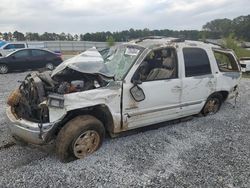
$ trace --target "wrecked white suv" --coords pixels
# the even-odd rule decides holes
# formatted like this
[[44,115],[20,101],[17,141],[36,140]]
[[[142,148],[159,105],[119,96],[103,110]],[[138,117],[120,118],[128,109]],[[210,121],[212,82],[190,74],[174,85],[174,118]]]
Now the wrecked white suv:
[[56,150],[59,157],[63,162],[72,159],[82,158],[96,151],[101,145],[106,132],[113,136],[125,131],[196,114],[214,114],[219,110],[223,101],[236,95],[241,74],[239,64],[233,51],[211,44],[193,41],[184,41],[179,39],[159,37],[150,37],[133,41],[117,46],[113,53],[104,60],[97,50],[93,48],[62,63],[53,72],[33,73],[29,74],[18,88],[9,96],[7,114],[12,122],[9,126],[13,135],[16,139],[35,144],[45,144],[56,138]]

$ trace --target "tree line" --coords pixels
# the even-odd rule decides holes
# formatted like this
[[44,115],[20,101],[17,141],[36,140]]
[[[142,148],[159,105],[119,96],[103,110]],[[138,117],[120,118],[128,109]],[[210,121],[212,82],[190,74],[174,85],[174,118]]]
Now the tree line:
[[239,40],[250,41],[250,15],[246,16],[240,16],[234,19],[216,19],[211,21],[207,23],[203,26],[201,31],[197,30],[183,30],[179,31],[166,29],[159,30],[139,29],[132,29],[116,32],[109,32],[111,31],[103,32],[88,33],[82,34],[77,34],[73,35],[69,33],[63,33],[59,34],[46,32],[42,34],[36,33],[28,32],[24,34],[21,32],[16,31],[12,33],[10,32],[0,32],[0,38],[1,38],[7,41],[15,40],[20,41],[28,40],[29,41],[75,41],[79,40],[86,41],[98,41],[102,42],[109,41],[107,42],[119,41],[117,42],[127,41],[138,38],[155,35],[159,36],[176,37],[184,37],[185,39],[196,40],[209,38],[210,39],[216,39],[228,37],[231,33]]

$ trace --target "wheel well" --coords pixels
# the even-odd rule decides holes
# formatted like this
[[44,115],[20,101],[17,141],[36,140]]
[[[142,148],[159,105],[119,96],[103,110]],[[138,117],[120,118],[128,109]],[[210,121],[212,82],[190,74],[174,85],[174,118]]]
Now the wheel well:
[[60,124],[55,132],[57,134],[64,125],[69,121],[77,116],[82,115],[91,115],[95,117],[103,123],[105,129],[108,133],[112,133],[113,132],[114,124],[113,120],[112,115],[108,107],[103,105],[96,105],[98,106],[88,107],[86,108],[73,110],[68,112],[64,119],[60,122]]
[[209,98],[211,96],[218,94],[219,94],[223,97],[222,98],[224,102],[227,98],[229,94],[229,92],[227,91],[218,91],[213,93],[207,98]]
[[223,99],[224,102],[227,98],[229,94],[229,92],[227,91],[220,91],[219,93],[222,95]]

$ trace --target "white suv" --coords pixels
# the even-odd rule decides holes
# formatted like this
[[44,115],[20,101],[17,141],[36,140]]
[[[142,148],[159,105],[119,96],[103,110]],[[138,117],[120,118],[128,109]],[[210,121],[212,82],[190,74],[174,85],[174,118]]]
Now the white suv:
[[52,72],[35,73],[29,74],[19,88],[9,96],[7,114],[12,122],[9,126],[14,138],[35,144],[44,144],[56,138],[56,150],[59,157],[63,162],[72,159],[82,158],[92,153],[100,147],[106,132],[113,136],[125,131],[158,123],[197,114],[207,115],[217,113],[223,101],[236,95],[241,74],[239,64],[233,51],[210,44],[194,41],[184,41],[179,39],[158,37],[153,37],[136,40],[117,46],[112,54],[104,60],[95,47],[66,61],[60,65]]
[[26,43],[18,42],[13,42],[11,43],[7,43],[0,47],[0,57],[4,57],[6,56],[12,52],[18,49],[20,49],[27,48],[27,44]]
[[242,72],[250,72],[250,57],[242,57],[241,59],[240,57],[240,62],[242,70]]

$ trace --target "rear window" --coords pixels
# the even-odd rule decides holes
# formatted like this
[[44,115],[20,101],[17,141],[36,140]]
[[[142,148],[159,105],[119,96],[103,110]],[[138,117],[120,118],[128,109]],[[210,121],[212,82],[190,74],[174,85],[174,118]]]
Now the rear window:
[[218,65],[219,70],[222,72],[226,72],[239,71],[239,70],[236,59],[234,57],[231,53],[229,53],[218,51],[214,51],[214,55],[216,59],[216,61]]
[[186,77],[199,76],[204,75],[211,74],[211,71],[210,62],[208,58],[208,56],[205,50],[200,48],[183,48],[183,52],[185,65],[185,75]]

